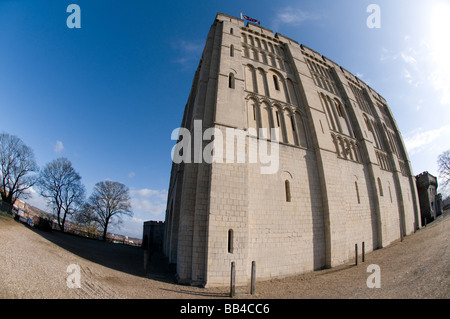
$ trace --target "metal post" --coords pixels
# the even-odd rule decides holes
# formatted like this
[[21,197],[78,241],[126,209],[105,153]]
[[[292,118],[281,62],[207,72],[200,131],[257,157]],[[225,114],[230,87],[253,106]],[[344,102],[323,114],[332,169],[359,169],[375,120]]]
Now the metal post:
[[235,295],[235,262],[232,262],[231,265],[231,274],[230,291],[230,297],[234,297]]
[[358,265],[358,247],[356,243],[355,246],[355,265]]
[[365,242],[362,242],[362,262],[365,262]]
[[252,261],[252,265],[251,278],[251,295],[254,295],[255,293],[255,288],[256,272],[256,266],[255,261]]

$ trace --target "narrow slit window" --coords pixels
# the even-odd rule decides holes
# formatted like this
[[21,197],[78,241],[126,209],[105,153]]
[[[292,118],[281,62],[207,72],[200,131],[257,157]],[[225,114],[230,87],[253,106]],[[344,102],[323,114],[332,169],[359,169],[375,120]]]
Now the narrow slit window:
[[233,253],[233,231],[234,230],[230,229],[228,231],[228,253]]
[[257,106],[253,105],[253,117],[255,121],[256,119],[256,107]]
[[279,85],[278,79],[276,75],[273,75],[273,79],[275,88],[278,92],[280,90]]
[[234,89],[235,87],[235,82],[234,75],[235,74],[231,73],[229,75],[229,88]]
[[230,47],[230,56],[233,57],[234,57],[234,47],[232,44]]
[[339,117],[344,117],[342,107],[341,109],[341,105],[335,102],[335,104],[338,114]]
[[293,132],[295,132],[295,125],[293,116],[290,116],[291,123]]
[[358,185],[356,181],[355,182],[355,188],[357,197],[357,201],[359,205],[360,203],[360,199]]
[[278,111],[276,111],[276,117],[278,126],[277,124],[277,126],[280,127],[280,120]]
[[286,198],[286,202],[290,202],[291,200],[290,184],[288,180],[285,180],[285,188]]

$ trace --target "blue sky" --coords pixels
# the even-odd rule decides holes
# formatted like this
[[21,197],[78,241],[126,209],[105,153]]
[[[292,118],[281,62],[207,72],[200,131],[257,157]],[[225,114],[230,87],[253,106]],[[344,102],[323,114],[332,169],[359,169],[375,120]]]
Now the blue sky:
[[[107,179],[122,182],[131,189],[134,218],[125,218],[120,227],[114,227],[110,230],[138,238],[142,233],[142,222],[146,220],[163,220],[171,165],[172,131],[179,127],[194,75],[208,32],[217,12],[239,17],[240,12],[260,20],[262,26],[294,39],[326,56],[362,79],[387,100],[405,141],[415,175],[426,170],[437,176],[437,155],[450,148],[450,61],[446,55],[450,50],[448,35],[450,31],[450,3],[446,1],[383,0],[269,1],[106,1],[84,0],[58,1],[0,0],[0,131],[16,135],[34,150],[37,162],[40,167],[62,155],[70,159],[90,194],[95,183]],[[73,2],[81,7],[81,29],[69,29],[66,24],[67,6]],[[381,28],[367,28],[366,21],[370,14],[366,9],[372,3],[380,5]],[[44,201],[35,194],[30,203],[45,209]]]

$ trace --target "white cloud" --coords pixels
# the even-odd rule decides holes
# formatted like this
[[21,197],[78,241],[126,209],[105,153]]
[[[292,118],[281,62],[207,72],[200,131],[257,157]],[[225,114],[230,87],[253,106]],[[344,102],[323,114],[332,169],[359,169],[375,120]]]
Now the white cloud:
[[27,199],[23,201],[27,202],[30,206],[31,205],[40,209],[48,213],[52,213],[52,211],[48,204],[47,200],[43,197],[36,191],[34,187],[30,187],[29,192],[31,196]]
[[293,26],[297,26],[307,21],[318,20],[324,17],[320,14],[308,12],[297,8],[293,8],[289,6],[279,10],[276,14],[276,16],[273,22],[273,29],[277,29],[281,24],[285,24]]
[[[400,55],[404,62],[410,65],[415,67],[417,65],[417,61],[412,55],[405,53],[407,52],[402,51],[400,54]],[[409,51],[413,51],[410,47]]]
[[164,221],[165,217],[166,204],[167,200],[167,190],[156,190],[145,188],[140,189],[130,189],[131,200],[133,215],[131,218],[124,218],[121,224],[117,225],[111,225],[111,232],[127,235],[133,237],[141,238],[143,229],[143,223],[149,220]]
[[162,220],[164,219],[165,212],[167,200],[167,190],[156,190],[144,188],[143,189],[131,190],[130,191],[131,198],[133,210],[144,218],[150,219],[150,214],[152,218],[156,218]]
[[[396,53],[385,48],[381,48],[380,56],[379,60],[383,62],[387,61],[394,62],[402,68],[401,75],[402,78],[407,81],[407,83],[414,87],[417,87],[423,83],[424,60],[426,62],[426,57],[422,51],[422,53],[417,51],[409,46]],[[409,37],[407,37],[407,38],[409,42]]]
[[433,64],[433,70],[429,78],[434,88],[442,94],[440,103],[450,105],[450,61],[448,57],[448,53],[450,50],[450,43],[446,40],[448,36],[448,31],[450,28],[450,5],[444,1],[436,4],[431,8],[430,17],[430,25],[429,23],[430,33],[428,39],[429,56]]
[[440,100],[441,104],[450,105],[450,74],[447,72],[450,72],[450,68],[447,70],[440,68],[436,68],[430,75],[428,79],[430,80],[432,85],[436,90],[441,92],[441,98]]
[[131,178],[132,178],[136,175],[134,171],[132,171],[128,173],[128,177]]
[[204,46],[203,42],[195,40],[190,41],[184,40],[174,40],[171,45],[173,49],[177,51],[177,57],[172,61],[179,64],[184,68],[189,68],[194,62],[199,61]]
[[58,140],[57,140],[54,147],[54,152],[56,153],[60,153],[64,148],[63,142]]
[[379,60],[382,62],[393,59],[396,59],[396,56],[392,54],[392,52],[386,48],[384,47],[382,47],[380,51],[380,55]]
[[135,190],[130,190],[130,192],[131,196],[138,197],[154,197],[158,198],[162,200],[166,200],[167,198],[167,191],[165,190],[155,190],[144,188],[143,189]]
[[414,84],[413,78],[409,70],[405,68],[403,71],[403,76],[407,81],[410,85],[418,86],[417,85],[417,83]]
[[166,203],[156,203],[152,201],[147,199],[137,198],[132,198],[132,201],[131,199],[133,209],[136,210],[144,211],[147,216],[149,215],[154,216],[163,217],[164,219],[164,215],[166,208]]
[[185,52],[190,52],[196,54],[201,53],[201,52],[203,48],[203,44],[200,42],[194,41],[190,41],[182,40],[178,42],[177,43],[175,46],[179,49]]
[[404,139],[405,145],[409,154],[412,155],[424,151],[430,147],[431,147],[433,142],[446,141],[450,140],[450,125],[446,125],[437,129],[433,129],[426,131],[424,131],[420,128],[406,135]]

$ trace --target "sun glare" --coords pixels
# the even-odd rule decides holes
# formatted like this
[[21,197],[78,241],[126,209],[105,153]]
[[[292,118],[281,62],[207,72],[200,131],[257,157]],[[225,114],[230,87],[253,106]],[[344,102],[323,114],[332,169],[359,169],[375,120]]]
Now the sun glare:
[[442,94],[441,102],[445,104],[450,104],[450,59],[448,58],[450,50],[450,41],[448,41],[450,30],[450,5],[446,3],[439,3],[432,7],[431,10],[429,25],[430,29],[429,40],[429,53],[434,65],[434,70],[430,75],[430,80],[435,88],[441,90]]
[[431,9],[430,26],[430,43],[433,56],[437,59],[436,63],[437,62],[449,65],[448,58],[448,54],[450,51],[450,41],[448,41],[449,37],[450,29],[450,4],[441,3],[436,5]]

